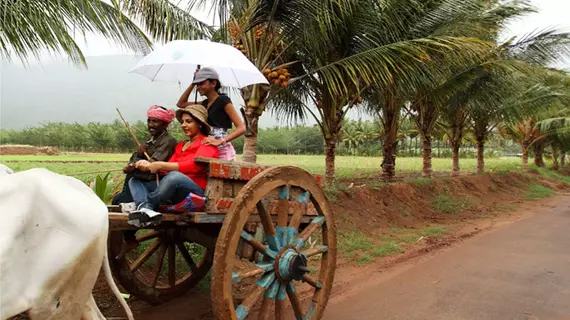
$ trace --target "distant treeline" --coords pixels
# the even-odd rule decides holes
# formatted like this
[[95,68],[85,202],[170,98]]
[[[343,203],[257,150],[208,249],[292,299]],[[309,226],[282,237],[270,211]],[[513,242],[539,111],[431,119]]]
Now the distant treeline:
[[[20,144],[38,146],[49,146],[56,147],[63,151],[94,152],[129,152],[135,149],[135,143],[122,122],[117,120],[112,123],[105,124],[101,123],[76,124],[64,123],[48,123],[35,127],[27,128],[20,130],[0,130],[0,144]],[[322,135],[318,126],[296,126],[260,129],[258,141],[258,154],[302,154],[315,155],[324,154],[324,148]],[[381,131],[374,121],[348,121],[344,126],[337,154],[342,155],[367,156],[380,156],[382,152],[381,137]],[[398,145],[398,156],[421,156],[421,139],[413,130],[407,134],[403,134]],[[486,151],[486,156],[500,156],[509,151],[516,152],[518,148],[510,141],[503,140],[493,143],[492,140]],[[432,157],[451,157],[451,150],[444,137],[434,140]],[[144,141],[148,136],[146,122],[139,121],[130,125],[140,141]],[[461,157],[475,157],[476,151],[473,144],[467,141],[461,150]],[[169,128],[170,133],[179,141],[184,139],[180,125],[174,121]],[[243,136],[233,142],[235,148],[240,154],[243,148]]]

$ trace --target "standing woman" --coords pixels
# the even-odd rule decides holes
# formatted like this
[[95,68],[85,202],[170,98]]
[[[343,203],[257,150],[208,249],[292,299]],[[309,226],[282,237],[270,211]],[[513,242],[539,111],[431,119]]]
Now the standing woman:
[[[219,152],[219,159],[224,160],[232,161],[236,159],[236,152],[231,142],[233,140],[244,134],[246,130],[245,125],[236,111],[230,99],[227,95],[218,93],[221,86],[218,73],[212,68],[205,67],[198,70],[191,85],[187,88],[178,101],[177,105],[180,109],[195,103],[193,102],[188,102],[189,96],[196,85],[199,94],[207,98],[200,103],[208,110],[208,123],[211,127],[211,132],[209,137],[201,143],[217,147]],[[231,133],[229,133],[233,123],[236,129]]]

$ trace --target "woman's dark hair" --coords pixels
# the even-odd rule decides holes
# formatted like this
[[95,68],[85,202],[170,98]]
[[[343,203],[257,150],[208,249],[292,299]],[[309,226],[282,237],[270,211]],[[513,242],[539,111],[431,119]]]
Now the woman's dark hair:
[[207,136],[210,134],[208,126],[203,124],[200,120],[191,114],[189,114],[192,119],[200,126],[200,131],[202,135]]
[[215,91],[219,93],[220,87],[221,89],[221,84],[219,80],[215,79],[206,79],[211,82],[216,81],[216,83],[215,88],[214,86]]

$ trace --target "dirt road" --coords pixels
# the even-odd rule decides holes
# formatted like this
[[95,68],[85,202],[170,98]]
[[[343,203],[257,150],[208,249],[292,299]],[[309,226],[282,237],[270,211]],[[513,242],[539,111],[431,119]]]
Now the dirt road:
[[325,313],[324,320],[432,319],[499,320],[566,320],[570,319],[570,197],[565,196],[536,209],[536,214],[502,226],[456,246],[440,252],[428,258],[399,267],[394,271],[372,274],[366,279],[357,279],[342,292],[332,296]]

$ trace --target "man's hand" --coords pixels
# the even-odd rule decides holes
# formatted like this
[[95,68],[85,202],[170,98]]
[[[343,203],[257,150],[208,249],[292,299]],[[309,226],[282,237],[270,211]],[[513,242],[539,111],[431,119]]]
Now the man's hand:
[[150,167],[149,169],[151,163],[149,161],[145,160],[140,160],[136,162],[135,167],[140,170],[143,171],[150,171]]
[[134,164],[130,163],[128,165],[123,168],[123,172],[126,174],[132,174],[135,170],[136,169]]
[[144,155],[146,151],[146,145],[144,144],[140,144],[138,147],[138,148],[137,152],[139,156],[144,156]]

